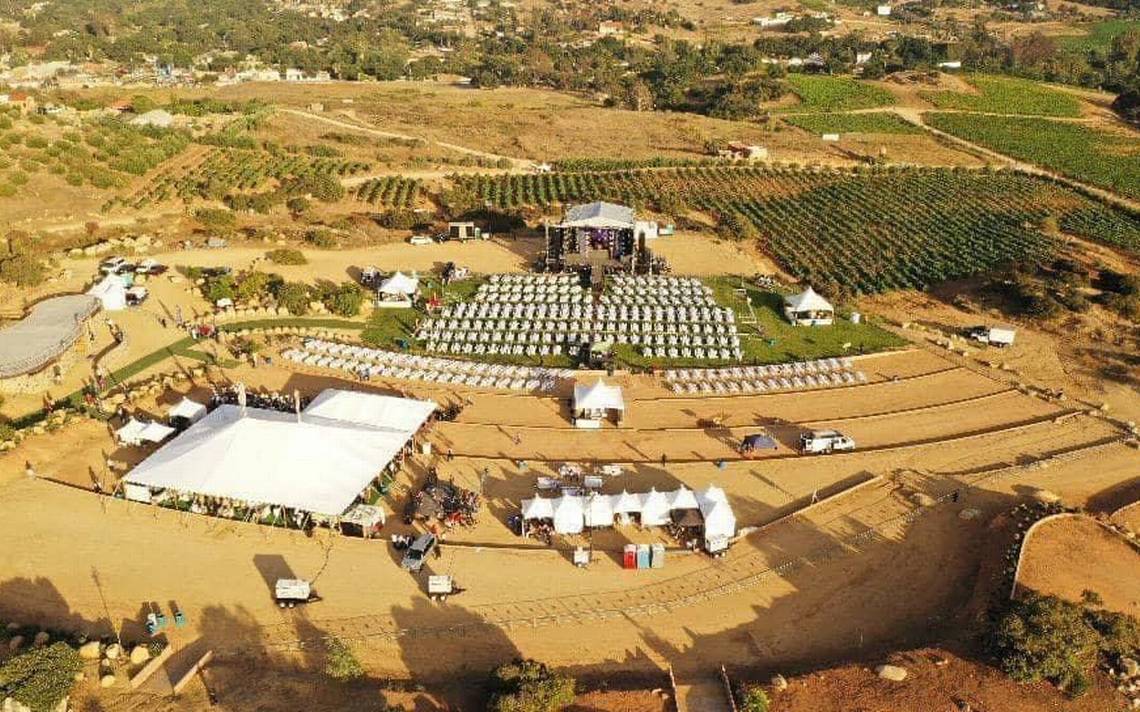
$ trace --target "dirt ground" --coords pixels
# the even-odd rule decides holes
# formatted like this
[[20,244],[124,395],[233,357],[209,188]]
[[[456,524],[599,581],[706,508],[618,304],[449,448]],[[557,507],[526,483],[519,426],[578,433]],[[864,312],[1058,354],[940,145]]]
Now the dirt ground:
[[1140,615],[1140,552],[1123,538],[1091,519],[1079,516],[1058,518],[1041,524],[1028,540],[1019,577],[1020,588],[1079,602],[1085,590],[1100,594],[1106,608],[1134,616]]

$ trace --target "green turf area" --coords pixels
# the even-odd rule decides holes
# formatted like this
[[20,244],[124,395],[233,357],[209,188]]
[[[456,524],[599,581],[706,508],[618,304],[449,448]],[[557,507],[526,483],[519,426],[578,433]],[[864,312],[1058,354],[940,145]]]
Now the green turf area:
[[1009,155],[1057,171],[1075,179],[1088,182],[1133,198],[1140,198],[1140,135],[1112,133],[1078,124],[1042,119],[983,116],[947,113],[935,113],[927,116],[927,121],[934,127]]
[[1009,114],[1072,117],[1080,117],[1080,103],[1075,97],[1033,81],[1023,79],[985,75],[971,75],[967,81],[978,90],[978,94],[947,91],[932,91],[920,92],[921,97],[942,109],[1000,114]]
[[415,324],[421,314],[418,310],[410,308],[385,308],[374,310],[362,332],[361,339],[367,346],[396,350],[414,350],[419,346],[414,337]]
[[828,112],[857,110],[891,105],[895,103],[894,97],[889,91],[848,77],[844,77],[791,74],[786,78],[796,95],[800,98],[801,103],[783,108],[785,112]]
[[792,116],[784,119],[787,123],[815,134],[832,133],[846,134],[851,133],[880,134],[923,134],[922,129],[896,115],[888,113],[865,113],[861,114],[827,114]]
[[1140,32],[1140,20],[1116,19],[1111,19],[1098,22],[1085,26],[1088,33],[1084,35],[1064,36],[1058,38],[1060,45],[1063,49],[1082,52],[1095,50],[1104,52],[1110,49],[1115,38],[1130,31]]

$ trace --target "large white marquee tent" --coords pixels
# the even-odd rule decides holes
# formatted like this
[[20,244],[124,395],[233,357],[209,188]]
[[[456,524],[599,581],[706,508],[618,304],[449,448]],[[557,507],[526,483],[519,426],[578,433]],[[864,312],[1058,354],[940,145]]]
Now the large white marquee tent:
[[434,403],[344,391],[329,390],[321,393],[305,411],[299,414],[222,404],[133,469],[125,478],[131,499],[148,499],[150,491],[161,490],[228,499],[257,505],[274,505],[331,517],[341,516],[377,476],[396,457],[436,407]]

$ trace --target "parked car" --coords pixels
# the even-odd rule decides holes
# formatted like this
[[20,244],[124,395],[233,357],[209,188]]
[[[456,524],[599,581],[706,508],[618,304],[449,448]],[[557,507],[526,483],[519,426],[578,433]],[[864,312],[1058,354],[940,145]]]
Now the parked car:
[[408,244],[420,246],[433,244],[434,240],[430,236],[424,235],[413,235],[407,239]]
[[119,273],[118,271],[127,261],[124,257],[115,256],[102,261],[99,266],[100,273],[106,274]]
[[142,304],[148,298],[149,294],[148,290],[144,287],[140,286],[134,286],[126,290],[126,302],[128,306],[137,306]]
[[408,548],[401,562],[401,567],[406,570],[417,573],[421,570],[428,555],[434,550],[437,545],[437,541],[435,535],[428,533],[424,533],[415,540]]
[[135,271],[138,274],[153,276],[161,275],[167,271],[167,266],[162,264],[151,258],[147,258],[141,262],[136,266]]
[[801,435],[802,452],[806,454],[819,454],[843,451],[850,451],[855,449],[855,440],[835,430],[824,430],[822,431],[813,431]]

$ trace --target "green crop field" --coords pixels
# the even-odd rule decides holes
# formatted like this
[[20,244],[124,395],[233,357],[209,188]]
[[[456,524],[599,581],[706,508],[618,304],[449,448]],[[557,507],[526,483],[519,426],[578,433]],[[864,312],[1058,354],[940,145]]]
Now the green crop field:
[[857,110],[891,105],[895,103],[894,95],[884,89],[847,77],[821,76],[798,74],[791,74],[787,79],[794,92],[802,102],[785,108],[790,112],[828,112]]
[[1041,119],[982,116],[948,113],[935,113],[927,116],[928,122],[934,127],[1009,155],[1051,169],[1075,179],[1088,182],[1133,198],[1140,198],[1140,136],[1109,132],[1078,124]]
[[1002,114],[1033,115],[1068,117],[1080,117],[1080,104],[1076,97],[1029,80],[985,75],[973,75],[967,81],[978,90],[979,94],[945,91],[928,91],[919,93],[923,98],[941,109]]
[[829,289],[868,293],[903,288],[923,288],[936,282],[982,273],[1008,263],[1045,257],[1056,251],[1057,242],[1035,227],[1048,217],[1084,226],[1088,238],[1140,251],[1140,218],[1119,213],[1074,192],[1034,177],[1011,172],[992,173],[947,169],[885,169],[870,171],[801,171],[788,168],[720,166],[602,173],[561,173],[519,176],[454,176],[478,198],[501,210],[596,200],[608,200],[674,214],[695,209],[711,215],[753,224],[764,249],[792,274]]
[[1086,27],[1088,33],[1084,35],[1065,36],[1058,38],[1063,49],[1083,52],[1091,50],[1106,51],[1110,48],[1114,39],[1118,36],[1130,31],[1140,32],[1140,21],[1136,20],[1116,19],[1111,19],[1094,23]]
[[785,117],[787,123],[815,134],[831,133],[898,134],[922,134],[923,130],[896,115],[888,113],[864,113],[862,114],[821,114]]

